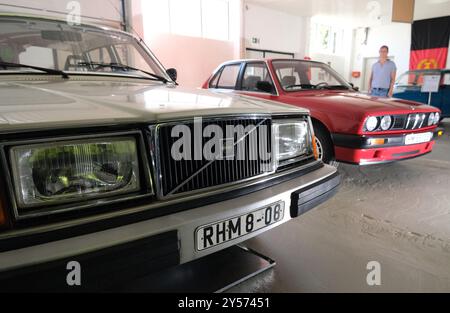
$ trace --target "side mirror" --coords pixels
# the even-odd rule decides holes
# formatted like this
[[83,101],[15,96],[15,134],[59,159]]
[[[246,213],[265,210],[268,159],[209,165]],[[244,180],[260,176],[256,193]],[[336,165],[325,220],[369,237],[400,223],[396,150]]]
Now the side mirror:
[[353,83],[349,83],[353,90],[355,91],[359,91],[359,87],[355,87]]
[[260,91],[264,92],[271,93],[273,92],[274,88],[272,84],[266,81],[258,81],[256,85],[256,88]]
[[169,68],[171,69],[167,69],[166,72],[171,79],[175,82],[177,81],[177,70],[173,68]]

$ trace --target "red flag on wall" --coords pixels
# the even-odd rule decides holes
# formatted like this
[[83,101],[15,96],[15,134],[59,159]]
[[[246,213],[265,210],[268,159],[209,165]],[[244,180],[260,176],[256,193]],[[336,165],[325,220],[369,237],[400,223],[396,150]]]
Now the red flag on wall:
[[446,67],[450,35],[450,16],[445,17],[416,21],[413,23],[412,30],[412,41],[410,63],[410,70],[421,69],[442,69]]

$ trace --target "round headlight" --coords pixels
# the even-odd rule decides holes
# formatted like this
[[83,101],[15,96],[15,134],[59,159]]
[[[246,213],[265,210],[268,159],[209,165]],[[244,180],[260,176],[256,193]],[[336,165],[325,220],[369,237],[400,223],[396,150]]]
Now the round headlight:
[[391,116],[384,116],[381,120],[380,126],[383,131],[385,131],[391,128],[392,124],[392,120]]
[[379,124],[379,121],[377,117],[369,117],[366,122],[365,128],[366,126],[367,131],[371,132],[377,129]]
[[434,125],[435,121],[435,113],[431,113],[429,116],[428,121],[428,126],[430,126]]
[[438,125],[437,124],[439,123],[440,119],[440,115],[437,111],[435,114],[434,120],[434,124]]

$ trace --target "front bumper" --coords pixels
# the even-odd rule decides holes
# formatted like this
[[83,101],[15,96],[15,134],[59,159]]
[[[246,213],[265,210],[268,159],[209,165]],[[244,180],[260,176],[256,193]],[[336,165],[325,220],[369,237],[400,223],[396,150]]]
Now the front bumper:
[[[391,135],[363,136],[351,135],[333,134],[333,141],[335,145],[335,155],[337,160],[341,162],[359,165],[364,165],[386,163],[409,159],[421,156],[431,152],[435,143],[435,139],[442,135],[444,129],[438,128],[433,131],[433,137],[431,141],[423,143],[410,145],[405,145],[406,136],[409,134]],[[380,140],[385,142],[376,146],[371,143],[375,140]]]
[[[335,168],[326,165],[313,171],[278,184],[246,195],[185,211],[128,225],[61,240],[0,253],[0,290],[11,291],[38,290],[42,291],[55,290],[90,290],[107,289],[122,281],[136,279],[155,271],[185,263],[240,243],[303,214],[332,197],[337,192],[340,181],[340,177]],[[277,201],[284,201],[290,212],[279,222],[263,229],[204,251],[197,251],[195,244],[195,232],[198,227],[251,212]],[[66,282],[66,277],[70,271],[65,268],[71,260],[80,263],[82,276],[82,286],[70,289]]]

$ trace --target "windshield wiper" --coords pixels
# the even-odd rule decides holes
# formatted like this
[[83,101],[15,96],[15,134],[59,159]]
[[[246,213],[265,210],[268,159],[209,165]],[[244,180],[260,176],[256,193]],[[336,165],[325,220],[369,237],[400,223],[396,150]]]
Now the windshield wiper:
[[286,86],[283,88],[288,89],[298,88],[305,89],[317,89],[315,90],[324,89],[331,90],[335,89],[344,90],[350,89],[346,86],[344,85],[330,85],[320,84],[316,85],[308,84],[297,84],[293,85]]
[[327,86],[320,86],[321,89],[334,90],[334,89],[339,90],[347,90],[350,88],[344,85],[329,85]]
[[96,69],[103,68],[109,68],[113,69],[116,68],[125,70],[138,71],[148,75],[152,77],[152,80],[160,81],[166,84],[170,81],[166,79],[166,78],[150,72],[127,65],[118,63],[107,63],[87,62],[79,62],[78,65],[83,66],[87,66],[96,67]]
[[296,88],[309,89],[314,89],[315,87],[315,85],[307,84],[296,84],[292,85],[286,86],[283,88],[288,89]]
[[69,78],[68,74],[63,71],[59,70],[52,69],[22,64],[16,63],[4,62],[0,61],[0,67],[6,70],[9,68],[28,68],[41,71],[52,75],[61,75],[63,79],[67,79]]

